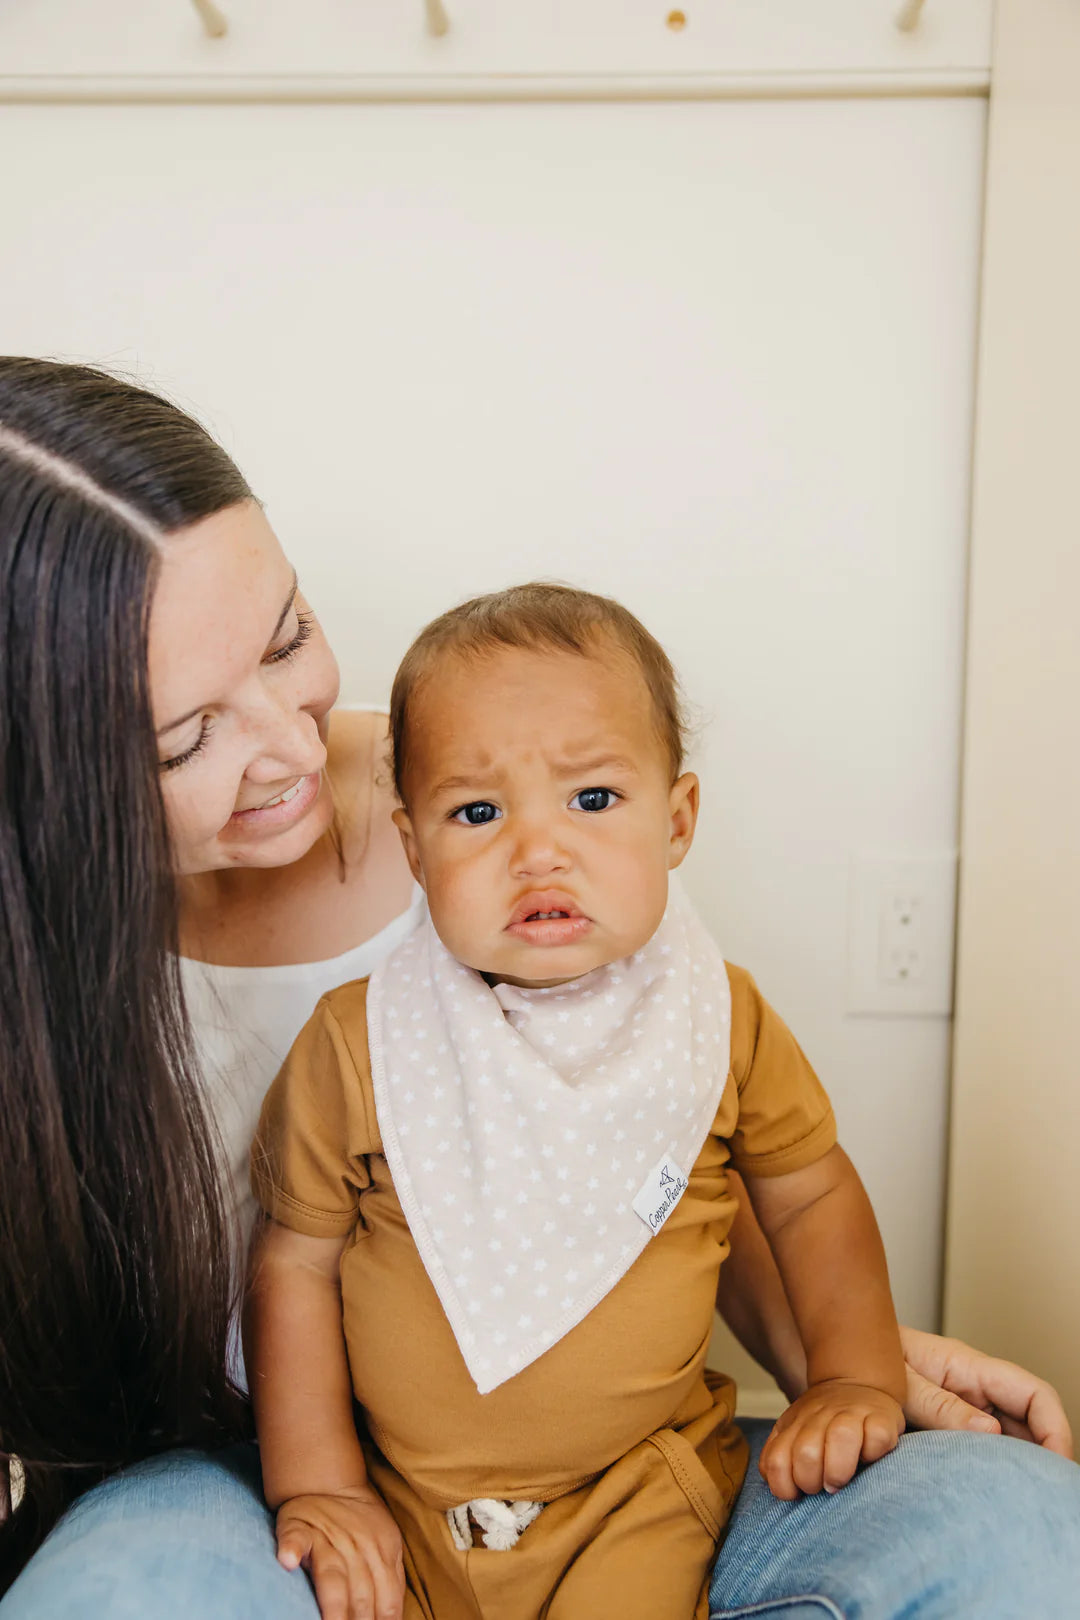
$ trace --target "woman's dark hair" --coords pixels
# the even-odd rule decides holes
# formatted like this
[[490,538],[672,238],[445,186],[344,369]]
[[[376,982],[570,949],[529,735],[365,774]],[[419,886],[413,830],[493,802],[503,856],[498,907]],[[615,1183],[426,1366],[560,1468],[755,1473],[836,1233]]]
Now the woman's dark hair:
[[24,1474],[21,1500],[0,1525],[0,1594],[72,1499],[86,1488],[139,1457],[179,1445],[213,1446],[235,1437],[246,1424],[243,1403],[227,1377],[227,1335],[233,1285],[230,1238],[215,1134],[204,1108],[178,977],[177,908],[147,679],[148,616],[161,554],[169,534],[251,496],[242,475],[201,426],[165,400],[93,369],[22,358],[0,358],[0,1283],[0,1471],[16,1456]]

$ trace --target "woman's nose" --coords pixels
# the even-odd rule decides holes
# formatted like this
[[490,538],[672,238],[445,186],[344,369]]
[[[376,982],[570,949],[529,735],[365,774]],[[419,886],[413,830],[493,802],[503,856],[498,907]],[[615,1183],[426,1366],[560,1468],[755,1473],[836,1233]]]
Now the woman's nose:
[[245,773],[250,780],[262,783],[275,783],[285,777],[309,775],[322,769],[326,761],[326,749],[313,716],[306,709],[286,708],[271,704],[261,709],[257,717],[253,717],[251,728],[257,751]]

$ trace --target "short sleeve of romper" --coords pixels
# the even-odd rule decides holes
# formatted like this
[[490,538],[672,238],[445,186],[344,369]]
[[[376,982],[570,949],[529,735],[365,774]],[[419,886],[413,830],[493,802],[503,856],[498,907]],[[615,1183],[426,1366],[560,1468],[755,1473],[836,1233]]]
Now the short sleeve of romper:
[[713,1129],[729,1141],[733,1167],[751,1176],[775,1176],[801,1169],[820,1159],[836,1143],[836,1125],[830,1102],[812,1067],[785,1023],[763,998],[754,980],[744,969],[727,964],[732,1001],[730,1074]]
[[[283,1225],[312,1236],[346,1236],[357,1224],[360,1195],[371,1185],[367,1158],[382,1151],[368,1063],[366,1020],[367,981],[355,981],[324,996],[298,1038],[265,1099],[251,1159],[252,1189],[261,1207]],[[793,1035],[744,969],[728,964],[732,1007],[730,1071],[711,1134],[726,1141],[734,1168],[748,1175],[773,1176],[803,1168],[821,1158],[836,1142],[835,1120],[827,1095]]]
[[301,1032],[265,1098],[251,1157],[251,1187],[260,1206],[280,1224],[310,1236],[346,1236],[356,1225],[360,1194],[371,1184],[366,1157],[381,1150],[368,1071],[366,1021],[367,980],[359,980],[339,988],[321,1000]]

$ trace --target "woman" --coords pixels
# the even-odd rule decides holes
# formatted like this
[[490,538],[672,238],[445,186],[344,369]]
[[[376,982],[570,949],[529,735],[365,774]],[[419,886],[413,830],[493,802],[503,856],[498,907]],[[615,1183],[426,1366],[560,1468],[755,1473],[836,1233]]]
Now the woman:
[[[246,1149],[263,1090],[322,990],[369,971],[409,925],[414,893],[390,818],[378,715],[335,711],[337,667],[278,543],[241,476],[203,430],[164,401],[86,368],[4,359],[0,365],[0,996],[3,1013],[0,1089],[6,1131],[0,1205],[0,1437],[26,1469],[21,1502],[0,1530],[3,1588],[24,1569],[0,1607],[0,1618],[198,1614],[315,1620],[307,1581],[278,1567],[240,1401],[226,1370],[237,1226],[246,1220]],[[1053,1452],[1069,1453],[1069,1432],[1054,1392],[1026,1373],[924,1334],[908,1335],[910,1420],[948,1433],[914,1435],[834,1500],[775,1503],[752,1471],[716,1573],[716,1612],[844,1613],[997,1614],[1059,1612],[1080,1560],[1080,1474]],[[785,1299],[751,1216],[743,1215],[720,1302],[734,1329],[791,1392],[800,1387],[800,1352]],[[993,1542],[977,1567],[959,1552],[984,1526]],[[1042,1446],[991,1436],[999,1422],[961,1400],[1001,1410],[1001,1426]]]

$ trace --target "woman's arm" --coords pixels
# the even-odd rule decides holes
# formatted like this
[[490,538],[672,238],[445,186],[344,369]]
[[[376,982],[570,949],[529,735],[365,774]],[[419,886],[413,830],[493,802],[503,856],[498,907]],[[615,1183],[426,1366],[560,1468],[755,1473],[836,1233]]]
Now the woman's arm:
[[[911,1427],[1009,1434],[1033,1441],[1065,1456],[1072,1457],[1072,1435],[1061,1401],[1051,1386],[1015,1364],[993,1358],[957,1340],[901,1326],[901,1340],[907,1365],[906,1419]],[[776,1264],[739,1175],[729,1171],[731,1187],[740,1204],[731,1232],[731,1252],[721,1269],[716,1307],[736,1338],[778,1384],[790,1401],[806,1388],[806,1360],[793,1315]]]

